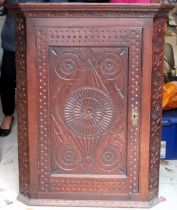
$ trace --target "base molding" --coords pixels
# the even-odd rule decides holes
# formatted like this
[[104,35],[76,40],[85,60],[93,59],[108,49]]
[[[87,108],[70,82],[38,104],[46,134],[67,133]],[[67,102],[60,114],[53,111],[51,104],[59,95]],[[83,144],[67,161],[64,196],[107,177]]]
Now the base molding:
[[52,206],[75,207],[104,207],[129,208],[150,208],[156,205],[160,202],[159,198],[155,198],[149,201],[119,201],[95,200],[69,200],[51,199],[31,199],[21,194],[19,194],[17,198],[19,201],[29,206]]

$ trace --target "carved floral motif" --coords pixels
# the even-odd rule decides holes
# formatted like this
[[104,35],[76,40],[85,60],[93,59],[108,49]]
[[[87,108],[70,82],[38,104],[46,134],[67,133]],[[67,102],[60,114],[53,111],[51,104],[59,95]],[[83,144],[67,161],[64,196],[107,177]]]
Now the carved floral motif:
[[99,65],[101,70],[103,74],[108,80],[112,80],[117,78],[118,77],[120,72],[123,68],[122,64],[121,57],[116,54],[112,53],[104,53],[100,58],[98,62],[98,66]]

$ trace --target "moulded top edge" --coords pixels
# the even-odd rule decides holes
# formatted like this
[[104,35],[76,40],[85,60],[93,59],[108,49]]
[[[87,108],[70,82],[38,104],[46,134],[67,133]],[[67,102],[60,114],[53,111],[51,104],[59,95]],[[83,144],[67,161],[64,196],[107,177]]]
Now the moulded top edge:
[[107,11],[139,11],[143,12],[154,11],[158,11],[159,9],[166,10],[170,10],[176,5],[170,4],[148,3],[137,4],[135,3],[128,3],[124,4],[120,3],[31,3],[27,2],[29,3],[24,3],[16,4],[18,3],[13,4],[9,4],[8,3],[7,8],[12,9],[18,9],[27,11],[30,10],[38,11],[53,10],[73,10],[77,11],[88,10],[94,10],[94,11],[98,10]]
[[106,18],[113,17],[122,17],[127,18],[125,17],[131,18],[133,17],[138,18],[153,18],[154,16],[158,16],[165,17],[172,8],[174,8],[174,5],[154,4],[151,3],[147,4],[125,4],[105,3],[22,3],[18,4],[10,4],[6,6],[13,14],[14,12],[20,15],[25,15],[27,18],[46,17],[50,18],[55,17],[69,17],[67,18],[76,17],[108,17]]

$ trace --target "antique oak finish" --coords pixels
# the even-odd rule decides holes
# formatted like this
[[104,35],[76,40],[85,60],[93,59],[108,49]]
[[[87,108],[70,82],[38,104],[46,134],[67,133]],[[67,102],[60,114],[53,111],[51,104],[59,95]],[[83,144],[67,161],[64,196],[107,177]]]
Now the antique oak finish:
[[17,85],[18,107],[18,123],[20,190],[19,200],[31,205],[95,206],[126,207],[145,207],[152,206],[158,202],[159,166],[160,132],[161,124],[161,92],[164,36],[165,16],[172,6],[153,3],[146,5],[93,4],[31,4],[12,5],[11,9],[16,11],[17,19]]

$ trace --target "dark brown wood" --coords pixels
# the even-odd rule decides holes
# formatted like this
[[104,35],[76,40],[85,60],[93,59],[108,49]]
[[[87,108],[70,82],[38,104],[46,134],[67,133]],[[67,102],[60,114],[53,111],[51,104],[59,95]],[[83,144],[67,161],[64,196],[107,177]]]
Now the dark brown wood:
[[154,20],[153,31],[153,57],[152,62],[153,60],[152,81],[152,86],[151,107],[151,130],[150,151],[150,161],[149,174],[150,172],[149,179],[149,186],[150,196],[154,197],[158,195],[159,173],[159,163],[160,149],[159,138],[161,135],[161,118],[162,96],[162,92],[161,88],[163,83],[163,73],[164,49],[164,41],[165,25],[166,21],[165,18],[155,18]]
[[161,98],[163,51],[165,15],[174,6],[157,4],[140,5],[84,4],[29,4],[11,5],[11,9],[16,11],[17,17],[17,79],[18,113],[19,159],[20,185],[20,192],[19,199],[25,203],[33,205],[95,206],[126,207],[146,207],[155,205],[158,201],[159,167],[160,134],[161,122]]

